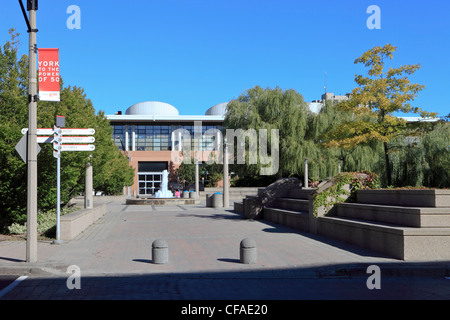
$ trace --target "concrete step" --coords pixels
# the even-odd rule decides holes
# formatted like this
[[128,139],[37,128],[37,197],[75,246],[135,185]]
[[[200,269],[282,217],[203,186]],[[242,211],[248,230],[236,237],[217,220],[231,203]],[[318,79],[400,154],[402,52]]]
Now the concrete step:
[[355,245],[381,253],[397,259],[406,260],[446,260],[450,259],[450,228],[421,228],[405,227],[387,223],[369,221],[350,218],[336,217],[320,217],[318,227],[319,234],[341,241]]
[[302,199],[288,198],[279,198],[274,201],[273,207],[277,208],[284,209],[301,212],[308,212],[309,210],[309,200]]
[[287,197],[293,199],[301,199],[308,200],[308,195],[317,189],[292,189],[288,191],[288,193]]
[[341,217],[352,218],[371,221],[375,222],[390,223],[403,226],[421,228],[425,227],[430,228],[450,227],[450,208],[438,208],[426,207],[420,208],[370,204],[352,203],[342,203],[337,205],[336,216]]
[[234,202],[234,211],[241,213],[245,212],[244,211],[243,202]]
[[268,221],[295,229],[301,231],[305,232],[309,232],[309,216],[308,212],[302,212],[283,209],[278,208],[274,208],[264,207],[263,210],[263,218]]

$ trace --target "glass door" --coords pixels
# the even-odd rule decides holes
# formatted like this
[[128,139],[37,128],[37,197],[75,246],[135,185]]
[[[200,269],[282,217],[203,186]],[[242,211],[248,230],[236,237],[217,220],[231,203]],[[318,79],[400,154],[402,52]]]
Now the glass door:
[[139,196],[150,196],[155,194],[160,188],[160,186],[162,178],[162,172],[138,172],[139,188]]

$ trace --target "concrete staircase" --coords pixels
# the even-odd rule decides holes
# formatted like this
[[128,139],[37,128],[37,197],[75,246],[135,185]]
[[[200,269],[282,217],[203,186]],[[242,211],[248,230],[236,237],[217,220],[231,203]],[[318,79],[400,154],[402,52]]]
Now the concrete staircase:
[[[357,201],[353,203],[342,203],[335,206],[334,214],[316,217],[312,213],[312,196],[317,189],[291,189],[285,195],[276,199],[271,205],[262,207],[262,216],[264,220],[293,228],[302,232],[311,232],[365,248],[400,260],[428,260],[450,260],[450,191],[446,191],[448,198],[438,206],[431,204],[420,206],[408,206],[403,201],[401,205],[394,205],[389,201],[383,202],[380,196],[376,196],[376,203],[371,203],[366,197],[358,196],[360,191],[357,191]],[[235,211],[243,212],[243,202],[235,202],[234,207]],[[264,190],[260,188],[259,192],[260,196]],[[257,198],[254,195],[246,198]]]
[[450,207],[415,207],[375,204],[360,202],[357,197],[357,203],[344,203],[338,204],[335,216],[319,217],[318,233],[345,242],[350,243],[403,260],[445,260],[450,259]]
[[308,195],[315,189],[293,189],[288,191],[286,197],[277,198],[274,202],[271,207],[264,207],[263,212],[263,216],[265,220],[296,229],[305,232],[309,232],[309,204]]

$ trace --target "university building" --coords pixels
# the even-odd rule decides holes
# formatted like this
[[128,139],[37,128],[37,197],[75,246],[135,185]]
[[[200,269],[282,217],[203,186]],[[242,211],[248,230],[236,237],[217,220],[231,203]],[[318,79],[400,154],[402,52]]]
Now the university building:
[[180,115],[178,110],[170,104],[154,101],[148,101],[135,104],[127,109],[123,115],[120,111],[113,115],[107,115],[113,130],[113,138],[117,147],[126,154],[131,165],[136,170],[135,181],[128,192],[132,195],[146,196],[153,195],[159,190],[162,172],[176,169],[178,165],[172,163],[173,151],[181,151],[181,144],[180,129],[184,129],[193,137],[201,135],[202,139],[191,139],[192,146],[191,150],[214,150],[217,141],[215,137],[203,136],[208,129],[222,129],[227,103],[218,104],[206,110],[205,115]]

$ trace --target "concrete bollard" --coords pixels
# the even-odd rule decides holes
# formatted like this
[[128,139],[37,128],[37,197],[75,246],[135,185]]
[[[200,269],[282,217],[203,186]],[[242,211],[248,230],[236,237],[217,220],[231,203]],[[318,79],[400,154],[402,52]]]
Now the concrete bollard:
[[244,264],[256,264],[257,260],[257,250],[256,243],[253,239],[247,238],[246,238],[241,241],[240,246],[240,262]]
[[211,206],[215,208],[223,207],[223,195],[220,193],[215,193],[212,195]]
[[190,191],[189,198],[193,198],[194,199],[198,198],[197,194],[198,193],[194,191]]
[[157,239],[159,240],[155,240],[152,244],[152,263],[157,264],[164,264],[168,263],[169,256],[168,251],[168,245],[166,241],[161,239]]
[[187,199],[188,197],[189,199],[189,191],[183,191],[183,198]]

